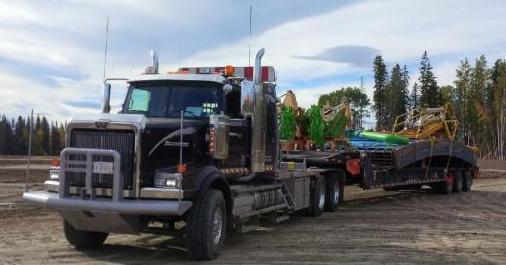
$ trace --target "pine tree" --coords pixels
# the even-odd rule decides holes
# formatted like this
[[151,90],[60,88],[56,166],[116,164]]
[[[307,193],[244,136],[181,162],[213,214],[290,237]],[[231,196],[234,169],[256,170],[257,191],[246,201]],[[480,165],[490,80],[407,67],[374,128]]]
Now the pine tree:
[[450,85],[440,86],[441,94],[442,105],[448,105],[453,111],[455,92],[455,88],[452,86]]
[[50,154],[50,147],[51,143],[50,142],[50,131],[49,124],[46,117],[44,116],[43,115],[41,122],[41,131],[42,135],[41,136],[42,140],[41,144],[41,148],[45,156]]
[[374,87],[374,93],[373,97],[374,105],[373,107],[376,113],[376,130],[385,130],[387,127],[387,110],[385,105],[386,101],[386,88],[388,80],[388,73],[385,64],[381,55],[375,57],[373,64],[374,78],[375,82]]
[[15,147],[15,139],[13,129],[11,123],[8,118],[4,115],[2,115],[0,123],[0,154],[2,154],[9,155],[14,153]]
[[417,82],[415,82],[412,89],[409,97],[410,109],[411,110],[415,110],[419,108],[419,87]]
[[7,138],[6,131],[6,120],[4,115],[2,115],[0,122],[0,154],[7,154],[7,150],[6,143],[7,143],[6,138]]
[[431,70],[433,69],[431,65],[426,50],[421,58],[420,69],[420,74],[419,78],[420,88],[420,105],[423,107],[440,107],[442,102],[441,97],[441,93],[436,81],[436,78]]
[[[386,104],[389,111],[387,112],[386,117],[386,122],[387,124],[386,129],[390,130],[395,122],[397,117],[406,113],[406,108],[408,104],[408,99],[407,86],[409,82],[409,75],[405,66],[403,70],[398,63],[392,68],[391,76],[389,82],[387,86],[387,95]],[[403,122],[401,120],[397,122]]]
[[468,110],[469,124],[470,124],[471,140],[473,144],[477,144],[481,146],[486,144],[487,136],[484,136],[482,132],[487,131],[490,125],[489,120],[486,104],[486,88],[489,81],[490,75],[489,69],[487,69],[487,62],[485,56],[481,55],[478,59],[475,60],[475,64],[471,72],[470,89],[468,102],[469,102],[471,106]]
[[18,116],[18,118],[15,125],[15,136],[16,140],[15,140],[17,148],[16,149],[15,154],[18,155],[23,155],[27,154],[27,150],[28,144],[27,138],[28,134],[26,126],[25,121],[22,116]]
[[50,155],[58,155],[62,149],[62,145],[61,141],[60,132],[57,121],[56,123],[52,124],[51,127],[51,142]]
[[467,58],[466,58],[462,61],[461,61],[456,71],[456,78],[458,78],[454,81],[455,87],[454,104],[454,110],[456,117],[460,124],[458,132],[459,139],[464,140],[465,143],[470,144],[470,134],[469,130],[470,126],[469,115],[469,110],[474,107],[469,105],[469,100],[471,99],[470,92],[471,73],[472,69]]

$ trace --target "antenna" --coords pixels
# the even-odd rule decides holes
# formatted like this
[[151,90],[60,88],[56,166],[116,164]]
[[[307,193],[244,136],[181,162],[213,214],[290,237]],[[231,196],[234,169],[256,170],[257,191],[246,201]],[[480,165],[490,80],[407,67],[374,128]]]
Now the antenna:
[[179,27],[178,34],[177,51],[178,62],[178,66],[181,67],[182,67],[181,62],[181,39],[182,37],[181,30]]
[[360,83],[361,81],[360,85],[360,89],[361,93],[364,93],[364,85],[363,76],[360,77]]
[[109,17],[107,17],[106,23],[105,40],[104,60],[103,74],[103,78],[104,82],[106,78],[106,68],[107,60],[108,46],[108,42],[109,24]]
[[252,27],[252,5],[250,5],[249,12],[249,43],[248,60],[248,66],[251,66],[251,45]]

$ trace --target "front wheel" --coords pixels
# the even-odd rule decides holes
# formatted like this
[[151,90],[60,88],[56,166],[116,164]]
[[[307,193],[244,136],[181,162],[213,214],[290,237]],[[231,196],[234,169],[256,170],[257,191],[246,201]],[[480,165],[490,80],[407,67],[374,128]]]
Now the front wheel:
[[63,223],[64,229],[64,233],[67,240],[70,244],[77,248],[88,249],[98,248],[102,246],[108,235],[108,233],[101,232],[97,232],[83,231],[77,230],[68,222],[64,220]]
[[211,189],[201,198],[197,200],[188,214],[186,224],[186,244],[190,257],[199,260],[213,260],[218,256],[222,247],[225,237],[227,224],[227,212],[225,200],[222,191]]

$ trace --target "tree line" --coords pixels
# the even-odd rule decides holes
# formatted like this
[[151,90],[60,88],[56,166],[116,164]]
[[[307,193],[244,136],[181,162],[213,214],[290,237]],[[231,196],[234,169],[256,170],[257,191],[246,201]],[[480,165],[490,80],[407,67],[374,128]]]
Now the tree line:
[[[32,155],[59,155],[64,146],[64,139],[65,131],[63,123],[53,122],[49,123],[48,119],[44,116],[40,116],[38,115],[32,123]],[[31,118],[27,117],[18,116],[17,119],[9,119],[3,114],[0,121],[0,155],[27,155],[28,151],[30,129]]]
[[439,86],[427,53],[423,52],[419,67],[419,77],[409,89],[410,81],[407,67],[395,64],[389,74],[382,56],[376,56],[373,61],[374,83],[374,102],[373,107],[376,118],[376,131],[391,131],[397,116],[404,114],[408,111],[423,108],[439,107],[448,104],[452,118],[458,119],[460,125],[457,131],[457,140],[479,148],[480,156],[484,158],[505,160],[506,156],[506,61],[498,58],[491,67],[487,66],[487,58],[483,55],[470,62],[467,57],[462,60],[456,70],[455,80],[452,85]]

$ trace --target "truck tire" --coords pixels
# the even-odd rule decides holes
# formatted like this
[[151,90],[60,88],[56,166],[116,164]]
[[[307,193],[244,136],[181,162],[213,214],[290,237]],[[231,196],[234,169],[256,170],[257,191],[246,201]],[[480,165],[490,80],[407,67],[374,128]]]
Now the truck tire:
[[325,178],[323,177],[318,177],[315,182],[313,188],[311,188],[310,195],[310,202],[308,210],[308,215],[314,217],[320,216],[324,210],[325,209],[326,191],[326,187]]
[[463,189],[463,177],[461,173],[459,172],[455,173],[454,174],[454,183],[453,192],[458,193],[462,191]]
[[463,181],[463,191],[466,192],[470,191],[473,184],[473,176],[470,171],[464,171],[463,173],[462,171]]
[[338,174],[333,173],[335,174],[329,174],[326,178],[326,190],[325,209],[330,212],[333,212],[337,210],[338,206],[342,201],[342,198],[344,190],[344,186],[342,185],[343,181],[342,177]]
[[332,175],[328,175],[326,178],[326,184],[327,182],[326,189],[325,210],[331,212],[337,210],[337,207],[339,203],[339,197],[340,189],[339,184],[336,178],[336,176]]
[[225,238],[227,225],[227,212],[226,205],[223,193],[220,191],[215,189],[211,189],[206,192],[206,194],[197,200],[188,214],[186,224],[186,244],[190,257],[197,260],[213,260],[219,255]]
[[108,235],[108,233],[101,232],[97,232],[83,231],[77,230],[68,222],[64,220],[63,223],[65,236],[68,242],[76,248],[89,249],[98,248],[102,246]]

